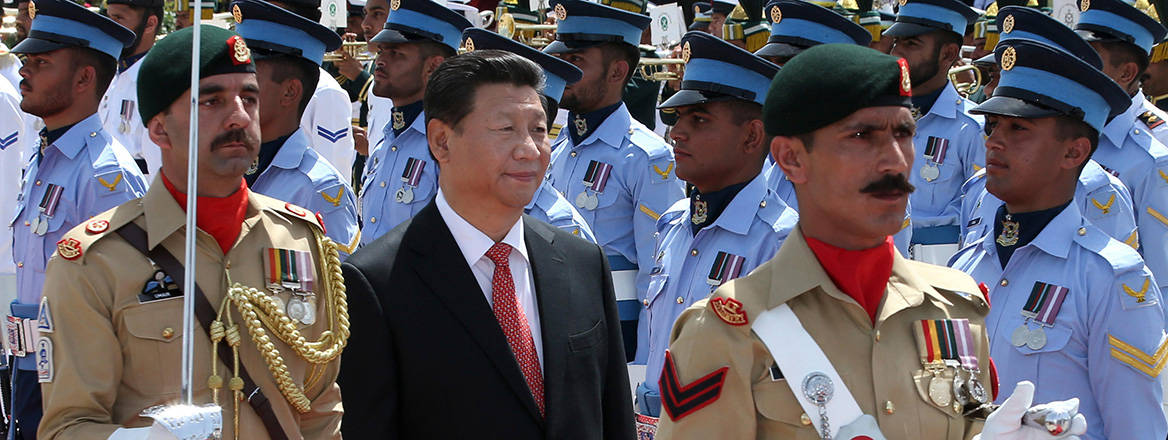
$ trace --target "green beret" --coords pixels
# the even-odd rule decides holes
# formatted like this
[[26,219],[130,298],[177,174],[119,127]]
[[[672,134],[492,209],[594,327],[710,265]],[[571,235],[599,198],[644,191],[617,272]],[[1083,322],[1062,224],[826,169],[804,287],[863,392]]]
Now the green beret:
[[[169,34],[155,44],[143,60],[137,85],[138,107],[143,123],[147,124],[151,118],[166,109],[189,90],[191,71],[191,53],[194,27],[189,27]],[[211,25],[201,25],[200,42],[200,78],[229,73],[254,73],[255,69],[250,50],[242,37],[235,32]]]
[[763,117],[767,133],[774,136],[791,136],[809,133],[843,119],[855,112],[868,107],[887,106],[911,107],[911,86],[909,68],[905,60],[866,47],[853,44],[822,44],[805,50],[785,64],[772,81],[764,104]]

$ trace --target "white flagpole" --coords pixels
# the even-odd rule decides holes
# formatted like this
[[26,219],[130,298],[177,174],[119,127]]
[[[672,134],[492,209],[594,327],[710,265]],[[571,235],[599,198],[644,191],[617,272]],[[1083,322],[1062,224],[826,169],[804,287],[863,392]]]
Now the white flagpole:
[[202,0],[196,0],[191,12],[193,20],[193,30],[191,54],[190,107],[187,178],[187,190],[185,230],[183,323],[182,368],[182,393],[185,405],[193,405],[193,370],[194,356],[193,352],[194,328],[194,304],[193,299],[196,294],[196,251],[198,176],[198,141],[200,58],[200,51]]

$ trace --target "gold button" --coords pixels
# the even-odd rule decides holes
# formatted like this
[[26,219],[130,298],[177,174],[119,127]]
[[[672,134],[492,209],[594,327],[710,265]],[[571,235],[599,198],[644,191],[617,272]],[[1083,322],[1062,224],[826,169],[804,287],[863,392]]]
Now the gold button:
[[876,330],[875,333],[875,339],[876,341],[880,341],[881,337],[881,334],[880,330]]
[[961,407],[960,403],[956,402],[955,401],[952,405],[952,407],[955,413],[960,413],[961,411]]
[[1000,286],[1004,286],[1002,287],[1008,286],[1009,283],[1007,279],[1002,279],[1000,282]]
[[804,413],[800,415],[800,420],[803,425],[811,425],[812,422],[809,416],[805,413]]
[[649,305],[649,303],[648,299],[644,299],[646,300],[643,300],[643,305],[646,307],[650,306]]
[[231,267],[231,263],[232,262],[228,261],[225,264],[225,269],[230,269]]
[[1138,135],[1142,132],[1139,129],[1135,129],[1134,132],[1134,134]]
[[575,157],[577,156],[577,152],[574,151],[570,153],[570,157]]
[[634,132],[635,131],[631,128],[629,128],[628,133],[629,134],[633,134]]
[[678,304],[682,304],[685,302],[683,297],[679,296],[680,297],[677,297],[676,301]]
[[383,188],[386,187],[386,182],[383,181],[379,183],[379,186]]
[[23,262],[18,262],[17,265],[18,268],[23,268]]
[[391,146],[391,151],[397,151],[397,147],[395,146]]
[[765,208],[767,204],[765,200],[760,202],[760,208]]
[[377,220],[376,217],[373,217],[370,219],[371,223],[376,223]]
[[97,135],[97,133],[96,132],[92,132],[88,135],[91,137],[96,137]]
[[693,256],[697,256],[698,254],[699,253],[697,249],[692,249],[691,251],[691,255]]
[[888,400],[885,404],[884,409],[886,413],[887,414],[891,415],[895,413],[895,407],[892,401]]
[[1078,235],[1083,236],[1085,236],[1087,232],[1086,228],[1079,228],[1077,232],[1078,232]]
[[42,181],[41,180],[37,180],[35,183],[36,186],[40,186],[42,183]]
[[30,226],[30,222],[29,221],[25,221],[24,224],[26,226]]
[[168,339],[172,338],[174,336],[174,332],[173,328],[167,327],[162,330],[162,334],[161,334],[163,338]]

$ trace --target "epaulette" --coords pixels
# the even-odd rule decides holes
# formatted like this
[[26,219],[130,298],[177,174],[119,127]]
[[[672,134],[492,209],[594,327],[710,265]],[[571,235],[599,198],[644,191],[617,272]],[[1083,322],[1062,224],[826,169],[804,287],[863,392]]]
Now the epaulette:
[[1165,120],[1160,118],[1151,111],[1147,111],[1138,116],[1138,119],[1146,125],[1149,129],[1153,129],[1162,125],[1165,123]]
[[97,242],[142,215],[144,211],[141,199],[135,199],[126,202],[114,208],[99,214],[69,230],[58,242],[56,255],[65,260],[79,264],[83,264],[90,248]]
[[627,135],[630,142],[646,153],[650,162],[662,159],[668,159],[672,162],[672,150],[664,140],[638,121],[632,120]]
[[549,212],[559,199],[553,191],[544,190],[546,189],[542,184],[537,191],[535,197],[535,206],[545,212]]
[[679,200],[672,205],[664,212],[661,215],[657,222],[657,230],[662,231],[668,228],[663,228],[663,226],[674,223],[684,217],[690,205],[690,198],[684,198]]
[[[785,230],[791,230],[798,221],[798,214],[786,204],[782,202],[777,195],[769,191],[760,203],[757,212],[757,217],[772,228],[773,231],[778,232]],[[793,214],[791,215],[783,215],[789,211]]]
[[262,208],[279,214],[283,217],[307,222],[313,226],[321,233],[325,233],[319,213],[314,213],[300,206],[285,202],[254,192],[250,192],[249,197],[253,198]]
[[932,287],[948,297],[955,297],[963,299],[974,305],[977,310],[984,315],[988,312],[988,304],[977,282],[967,274],[959,270],[947,267],[919,262],[905,259],[913,272]]
[[774,261],[764,264],[746,276],[729,281],[722,285],[707,299],[698,302],[692,307],[702,307],[715,316],[724,324],[738,329],[743,332],[750,332],[752,323],[757,316],[779,304],[769,304],[773,270],[769,267]]
[[1081,224],[1074,238],[1075,243],[1087,250],[1100,256],[1110,265],[1114,274],[1118,275],[1138,269],[1144,265],[1143,261],[1138,252],[1130,246],[1110,237],[1088,221],[1084,220]]
[[984,187],[984,181],[986,177],[986,172],[984,168],[978,170],[968,179],[961,185],[961,194],[966,195],[970,194],[970,189],[975,186]]

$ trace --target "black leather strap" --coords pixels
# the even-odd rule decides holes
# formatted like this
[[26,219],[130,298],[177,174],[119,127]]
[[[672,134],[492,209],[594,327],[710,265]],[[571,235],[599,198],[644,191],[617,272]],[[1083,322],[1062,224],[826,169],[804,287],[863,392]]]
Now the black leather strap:
[[[122,238],[153,261],[180,286],[184,286],[184,267],[176,258],[161,245],[149,250],[147,235],[143,229],[131,221],[115,231]],[[274,412],[269,400],[251,378],[245,366],[240,363],[239,374],[244,383],[242,392],[250,405],[262,421],[271,439],[276,440],[289,440]],[[212,322],[216,319],[217,313],[199,286],[195,284],[194,302],[195,314],[205,332],[209,332]],[[226,343],[217,345],[218,355],[221,361],[234,358],[230,346]]]

